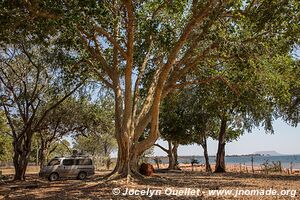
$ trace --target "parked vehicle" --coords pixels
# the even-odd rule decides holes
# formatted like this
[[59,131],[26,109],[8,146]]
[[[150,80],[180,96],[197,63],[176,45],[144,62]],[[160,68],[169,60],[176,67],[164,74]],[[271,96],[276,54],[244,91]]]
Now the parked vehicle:
[[76,178],[82,180],[86,179],[89,176],[93,175],[95,170],[95,168],[93,164],[92,159],[87,157],[56,157],[49,161],[49,162],[47,166],[43,167],[40,171],[39,176],[41,177],[45,177],[49,179],[49,181],[55,181],[59,179],[60,178]]

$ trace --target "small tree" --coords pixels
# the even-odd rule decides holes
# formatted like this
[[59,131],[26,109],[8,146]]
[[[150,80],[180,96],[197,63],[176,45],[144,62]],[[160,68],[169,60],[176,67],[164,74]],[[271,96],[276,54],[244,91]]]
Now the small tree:
[[163,102],[161,107],[160,126],[160,133],[162,138],[168,142],[168,147],[167,149],[158,144],[154,144],[167,153],[169,160],[169,164],[168,169],[179,169],[178,162],[178,155],[177,151],[180,144],[182,145],[192,143],[193,139],[191,134],[189,130],[189,120],[186,109],[188,109],[182,105],[184,105],[185,97],[179,92],[171,94],[165,98]]
[[156,156],[154,159],[153,159],[157,167],[157,169],[160,169],[160,165],[162,162],[161,158],[160,158]]
[[45,164],[45,160],[48,155],[48,151],[51,145],[56,142],[61,140],[64,137],[71,134],[73,135],[80,134],[86,134],[89,130],[89,126],[91,119],[92,115],[91,113],[92,109],[90,104],[85,100],[76,100],[72,98],[66,100],[57,107],[57,109],[50,111],[37,132],[37,134],[39,141],[39,163],[42,168]]
[[114,135],[114,123],[113,125],[114,108],[113,103],[109,97],[107,98],[101,99],[97,102],[90,105],[88,110],[87,115],[83,120],[85,120],[87,125],[86,134],[80,134],[74,135],[75,141],[74,148],[82,152],[87,153],[93,156],[103,158],[105,165],[109,167],[111,163],[111,159],[110,156],[112,152],[116,150],[117,144]]

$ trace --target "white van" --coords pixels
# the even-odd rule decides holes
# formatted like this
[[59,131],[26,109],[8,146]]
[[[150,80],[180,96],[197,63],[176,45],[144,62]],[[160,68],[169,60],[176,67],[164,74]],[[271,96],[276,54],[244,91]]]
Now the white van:
[[41,177],[45,177],[49,179],[49,181],[54,181],[59,179],[60,178],[77,178],[81,180],[83,180],[87,177],[93,175],[95,170],[93,163],[91,158],[85,157],[56,157],[49,161],[48,165],[44,167],[40,170],[39,176]]

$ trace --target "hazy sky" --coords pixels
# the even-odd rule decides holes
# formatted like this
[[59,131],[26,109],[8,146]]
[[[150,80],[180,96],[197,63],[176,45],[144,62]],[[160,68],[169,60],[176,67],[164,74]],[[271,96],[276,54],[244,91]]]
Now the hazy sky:
[[[296,127],[292,127],[280,120],[275,121],[273,126],[274,130],[274,134],[272,135],[265,133],[263,128],[258,129],[254,129],[251,133],[246,133],[242,136],[236,141],[226,144],[226,155],[239,154],[249,154],[253,153],[257,151],[266,151],[273,150],[279,153],[284,154],[300,154],[300,126]],[[203,155],[203,149],[198,145],[188,145],[184,146],[180,145],[178,151],[179,156],[188,155]],[[215,155],[217,150],[217,141],[208,140],[208,149],[209,155]],[[154,155],[165,156],[167,155],[162,150],[155,146]],[[161,140],[157,142],[167,148],[167,143]]]

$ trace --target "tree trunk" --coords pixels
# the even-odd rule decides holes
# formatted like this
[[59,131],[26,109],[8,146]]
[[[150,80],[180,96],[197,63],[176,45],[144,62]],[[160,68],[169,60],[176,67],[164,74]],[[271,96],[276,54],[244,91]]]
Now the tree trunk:
[[[179,169],[178,163],[178,159],[177,150],[179,145],[176,143],[173,144],[173,146],[172,146],[172,142],[168,140],[168,147],[167,149],[158,144],[156,144],[154,145],[160,148],[165,152],[167,153],[169,162],[168,169]],[[159,161],[157,161],[157,165],[159,166]]]
[[109,170],[111,165],[111,159],[109,155],[106,159],[106,166],[107,170]]
[[118,157],[116,166],[113,172],[114,173],[116,173],[122,177],[126,177],[131,176],[139,172],[138,161],[140,157],[140,155],[137,155],[135,150],[129,148],[125,146],[119,146],[118,153]]
[[15,173],[14,180],[21,180],[21,181],[25,180],[25,175],[27,167],[28,161],[28,159],[27,159],[23,156],[21,154],[15,153],[13,160],[14,160]]
[[41,145],[39,149],[38,156],[40,168],[42,169],[45,165],[47,153],[47,148],[48,150],[47,146],[48,147],[46,143],[42,138],[41,140]]
[[170,141],[168,141],[168,154],[169,162],[168,169],[174,169],[175,165],[175,160],[174,155],[172,151],[172,142]]
[[[149,148],[150,145],[148,146],[141,145],[141,143],[134,144],[129,140],[118,140],[117,138],[118,144],[118,156],[116,165],[114,169],[107,177],[109,177],[113,175],[115,175],[118,177],[125,178],[136,177],[140,178],[142,176],[139,172],[139,164],[138,162],[142,154],[145,150]],[[153,144],[151,143],[152,147],[154,145],[154,141]]]
[[178,157],[178,148],[179,144],[176,142],[174,142],[173,145],[172,153],[174,158],[174,165],[172,169],[181,169],[179,168]]
[[14,180],[18,180],[22,181],[25,180],[25,175],[27,167],[30,154],[31,146],[31,134],[25,136],[28,136],[26,137],[24,136],[17,139],[14,139],[13,145],[14,149],[13,164],[14,162],[15,173]]
[[204,155],[206,168],[206,172],[212,172],[211,166],[210,166],[208,153],[207,146],[207,141],[205,137],[203,140],[203,143],[201,145],[204,151]]
[[47,153],[47,149],[43,148],[44,149],[40,148],[39,151],[39,165],[41,169],[46,165],[46,159]]
[[[126,80],[125,97],[123,100],[122,96],[122,92],[118,76],[114,76],[113,79],[114,84],[115,102],[115,136],[117,141],[118,147],[118,156],[116,165],[114,170],[107,176],[116,175],[122,177],[130,178],[133,175],[140,177],[138,162],[140,157],[145,151],[153,146],[157,140],[159,136],[158,124],[159,118],[159,109],[163,83],[160,89],[155,91],[156,94],[153,102],[152,103],[151,109],[144,113],[141,111],[142,115],[137,115],[131,112],[134,110],[132,106],[131,87],[130,88],[131,80]],[[149,123],[151,124],[149,133],[147,138],[139,141],[145,129]],[[130,74],[126,74],[125,77],[130,76]]]
[[226,136],[227,120],[223,119],[221,121],[221,126],[219,134],[219,139],[217,155],[216,162],[215,173],[222,173],[226,172],[225,167],[225,146],[226,142],[225,140]]
[[141,151],[141,149],[137,149],[134,142],[138,143],[138,138],[131,137],[134,133],[136,127],[133,125],[132,116],[127,116],[125,117],[122,113],[123,108],[123,104],[121,88],[118,78],[114,77],[115,79],[113,80],[116,85],[114,89],[115,95],[115,136],[117,141],[118,147],[118,155],[116,165],[114,169],[108,176],[115,175],[119,176],[122,178],[129,177],[134,174],[138,172],[138,160],[142,152],[138,155],[138,151]]

